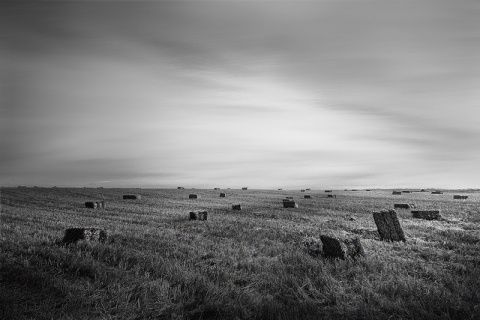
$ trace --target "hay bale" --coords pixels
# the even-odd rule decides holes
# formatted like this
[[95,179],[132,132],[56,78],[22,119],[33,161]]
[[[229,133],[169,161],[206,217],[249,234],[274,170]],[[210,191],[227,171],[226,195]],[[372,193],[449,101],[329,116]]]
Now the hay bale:
[[134,200],[141,199],[141,196],[140,195],[128,194],[127,195],[123,195],[123,199],[126,200]]
[[403,193],[399,191],[394,191],[393,190],[392,195],[400,195]]
[[[331,193],[333,191],[331,190],[325,190],[326,193]],[[352,191],[353,191],[353,190],[352,189]]]
[[310,191],[311,189],[310,188],[306,188],[305,190]]
[[299,191],[304,192],[306,191],[303,189]]
[[177,187],[178,190],[180,190],[184,189],[184,187]]
[[284,197],[287,199],[293,199],[293,196],[286,196],[288,197]]
[[392,241],[406,241],[406,239],[402,228],[401,227],[395,210],[384,210],[377,212],[373,212],[374,220],[381,240]]
[[327,198],[336,198],[336,195],[327,195]]
[[304,198],[307,199],[311,199],[311,196],[309,195],[304,195]]
[[364,191],[373,191],[371,189],[367,189]]
[[232,210],[241,210],[241,205],[239,204],[235,204],[237,205],[232,205]]
[[94,209],[97,208],[97,202],[87,201],[89,202],[85,202],[85,206],[86,208],[90,208]]
[[189,199],[196,199],[201,197],[196,194],[189,194]]
[[226,197],[226,194],[224,193],[220,193],[220,197]]
[[408,204],[394,204],[394,208],[409,209],[410,209],[410,205]]
[[320,238],[322,242],[323,252],[324,256],[327,257],[339,258],[345,260],[346,258],[350,258],[354,259],[365,254],[360,240],[358,237],[348,238],[337,236],[333,236],[321,235]]
[[195,212],[190,212],[189,215],[189,220],[197,220],[197,213]]
[[453,199],[467,199],[468,197],[469,196],[461,195],[455,195],[454,194]]
[[279,191],[283,189],[279,188],[278,191],[279,189]]
[[411,193],[411,191],[405,190],[403,191],[401,192],[403,193]]
[[220,188],[214,188],[214,190],[220,190]]
[[413,218],[429,220],[438,220],[441,218],[439,210],[422,210],[424,211],[418,210],[413,210],[411,211]]
[[284,199],[283,202],[283,207],[286,208],[298,208],[298,204],[294,203],[296,202],[292,200],[285,201],[288,199]]
[[247,190],[248,188],[247,187],[243,187],[242,190]]
[[74,243],[80,240],[83,240],[91,242],[105,242],[107,238],[107,234],[105,230],[96,228],[70,228],[65,231],[64,239],[61,241],[65,244],[69,244]]
[[443,192],[439,191],[435,191],[431,192],[431,194],[443,194]]

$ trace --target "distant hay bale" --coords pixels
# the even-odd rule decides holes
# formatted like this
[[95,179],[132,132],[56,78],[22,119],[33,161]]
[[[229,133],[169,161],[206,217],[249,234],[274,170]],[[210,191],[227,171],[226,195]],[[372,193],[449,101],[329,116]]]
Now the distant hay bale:
[[189,199],[196,199],[201,197],[196,194],[189,194]]
[[304,195],[304,198],[307,199],[311,199],[311,196],[309,195]]
[[86,208],[90,208],[94,209],[97,208],[97,202],[93,202],[89,201],[90,202],[85,202],[85,206]]
[[411,211],[413,218],[428,220],[438,220],[441,218],[439,210],[422,210],[424,211],[418,210],[413,210]]
[[284,197],[287,199],[293,199],[293,196],[286,196],[288,197]]
[[327,198],[336,198],[336,195],[327,195]]
[[467,199],[468,197],[469,196],[461,195],[455,195],[454,194],[453,199]]
[[206,221],[208,217],[208,215],[207,211],[203,211],[193,212],[193,211],[189,213],[189,220],[195,220]]
[[242,190],[247,190],[248,188],[247,187],[243,187]]
[[299,191],[304,192],[306,191],[303,189]]
[[371,189],[367,189],[364,191],[373,191]]
[[235,204],[237,205],[232,205],[232,210],[241,210],[241,205],[239,204]]
[[127,195],[123,195],[123,199],[126,200],[136,200],[141,199],[141,196],[140,195],[128,194]]
[[298,204],[295,203],[295,201],[291,200],[284,199],[283,202],[283,207],[286,208],[298,208]]
[[91,242],[105,242],[107,238],[107,233],[104,229],[90,228],[70,228],[65,231],[64,239],[61,241],[65,244],[69,244],[74,243],[80,240],[83,240]]
[[[331,193],[333,191],[331,190],[325,190],[326,193]],[[352,191],[353,191],[353,190],[352,189]]]
[[177,189],[181,190],[185,188],[183,187],[177,187]]
[[322,242],[322,247],[324,256],[327,257],[339,258],[345,260],[346,258],[350,258],[354,259],[365,254],[360,240],[358,237],[348,238],[350,237],[333,236],[321,235],[320,238]]
[[310,191],[312,189],[308,188],[304,190]]
[[373,212],[374,220],[378,230],[379,235],[381,240],[392,241],[406,241],[406,239],[402,228],[401,227],[395,210],[384,210],[377,212]]
[[278,191],[279,189],[279,191],[283,189],[279,188]]
[[403,193],[400,191],[394,191],[393,190],[392,195],[400,195]]
[[226,194],[224,193],[220,193],[220,197],[226,197]]
[[220,188],[214,188],[214,190],[220,190]]
[[439,191],[435,191],[431,192],[431,194],[443,194],[443,192]]
[[394,204],[394,208],[406,209],[410,209],[410,205],[408,204]]
[[404,190],[404,191],[401,192],[403,193],[410,193],[412,192],[408,190]]

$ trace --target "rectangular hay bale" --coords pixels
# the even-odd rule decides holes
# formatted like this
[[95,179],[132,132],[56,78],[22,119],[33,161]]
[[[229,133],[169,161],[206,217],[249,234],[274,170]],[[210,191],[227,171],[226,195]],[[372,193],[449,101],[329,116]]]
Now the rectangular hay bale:
[[364,255],[364,251],[360,240],[358,237],[350,238],[345,238],[334,236],[321,235],[320,238],[322,242],[322,247],[324,256],[328,257],[339,258],[344,260],[347,258],[356,258]]
[[374,220],[381,240],[392,241],[406,241],[406,239],[402,228],[401,227],[395,210],[384,210],[377,212],[373,212]]
[[62,241],[65,244],[69,244],[74,243],[80,240],[83,240],[93,242],[105,242],[107,238],[107,234],[105,230],[96,228],[70,228],[66,229],[64,237]]
[[411,211],[413,218],[429,220],[438,220],[441,218],[439,210],[413,210]]

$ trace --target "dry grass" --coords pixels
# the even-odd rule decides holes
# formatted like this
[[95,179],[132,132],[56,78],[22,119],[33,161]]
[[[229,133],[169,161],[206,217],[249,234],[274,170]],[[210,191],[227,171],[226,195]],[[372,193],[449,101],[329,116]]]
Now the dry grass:
[[[428,192],[392,195],[392,191],[335,191],[336,199],[327,198],[323,191],[309,191],[313,199],[304,199],[300,191],[229,190],[228,198],[219,198],[217,190],[195,190],[201,197],[193,201],[188,199],[189,190],[157,190],[30,188],[1,188],[0,277],[0,319],[267,319],[474,319],[480,312],[480,213],[478,192],[469,192],[468,200],[453,200],[453,191],[436,196]],[[371,212],[392,207],[400,198],[406,203],[415,203],[420,210],[439,209],[444,220],[432,221],[413,219],[409,210],[396,210],[408,241],[399,243],[381,242]],[[317,239],[326,232],[347,232],[360,237],[366,255],[354,260],[331,259],[309,252],[304,239]],[[69,227],[94,227],[108,230],[113,242],[99,243],[80,242],[66,246],[57,245]],[[103,211],[84,208],[85,199],[101,199],[109,203]],[[208,221],[189,221],[188,212],[208,210]],[[281,200],[292,195],[300,207],[284,209]],[[141,200],[123,201],[122,194],[141,194]],[[242,211],[231,211],[231,204],[242,203]]]

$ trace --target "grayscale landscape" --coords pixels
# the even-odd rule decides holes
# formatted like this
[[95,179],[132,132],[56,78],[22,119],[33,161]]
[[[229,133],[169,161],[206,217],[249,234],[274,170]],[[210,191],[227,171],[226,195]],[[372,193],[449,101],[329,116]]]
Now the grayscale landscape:
[[274,0],[160,1],[3,1],[0,10],[0,319],[444,319],[478,319],[480,308],[480,2],[471,0]]

